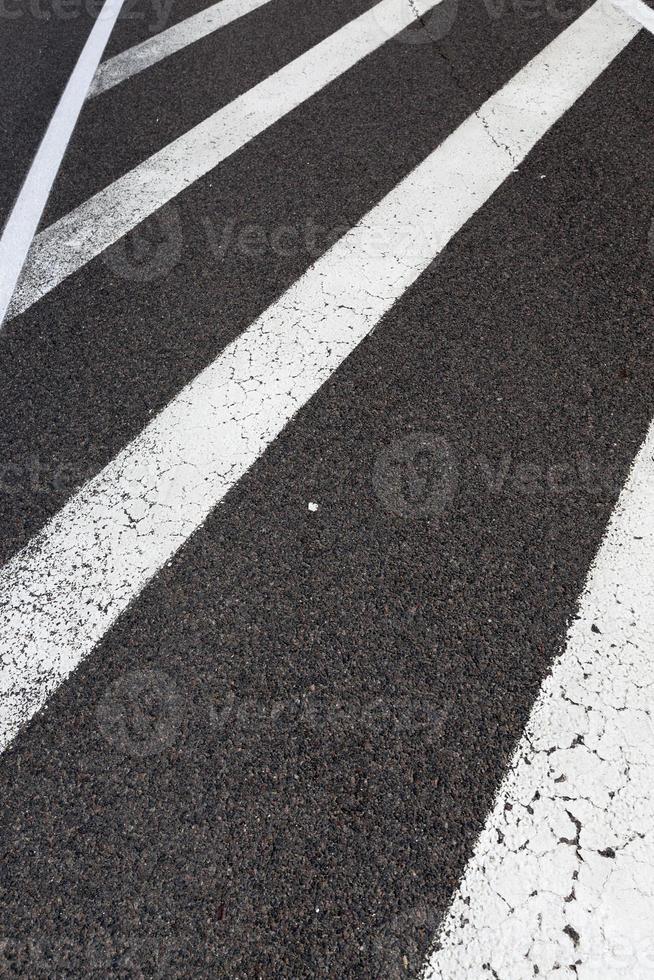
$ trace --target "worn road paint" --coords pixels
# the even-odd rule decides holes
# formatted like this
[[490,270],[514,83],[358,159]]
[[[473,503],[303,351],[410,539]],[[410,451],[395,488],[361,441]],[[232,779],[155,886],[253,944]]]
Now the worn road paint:
[[270,2],[270,0],[220,0],[212,6],[129,49],[109,59],[99,66],[89,92],[89,98],[99,95],[138,73],[247,14]]
[[424,973],[425,980],[452,980],[500,977],[504,980],[523,980],[527,977],[575,976],[579,980],[651,980],[654,973],[654,726],[652,722],[654,678],[654,423],[621,495],[580,600],[578,615],[569,632],[566,649],[544,684],[510,768],[438,939],[439,945]]
[[86,485],[0,573],[0,748],[5,746],[100,639],[155,574],[176,552],[298,411],[357,346],[453,236],[489,198],[535,144],[635,35],[637,28],[619,11],[609,16],[596,3],[467,120],[323,256],[169,404],[108,466]]
[[361,15],[168,145],[39,234],[34,242],[10,309],[11,316],[23,311],[173,198],[265,130],[385,43],[393,32],[398,33],[435,5],[433,0],[416,0],[406,4],[393,0],[383,1]]
[[49,195],[92,81],[112,30],[123,4],[123,0],[105,0],[50,121],[4,229],[0,242],[0,326],[4,320]]

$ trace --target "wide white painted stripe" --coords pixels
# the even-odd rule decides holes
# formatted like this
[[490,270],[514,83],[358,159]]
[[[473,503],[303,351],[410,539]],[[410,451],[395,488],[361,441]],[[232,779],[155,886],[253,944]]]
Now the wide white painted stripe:
[[438,939],[438,947],[424,971],[424,980],[485,980],[492,977],[514,980],[536,977],[575,977],[579,980],[651,980],[654,973],[654,453],[654,424],[632,469],[590,573],[564,651],[542,689],[526,729]]
[[8,743],[62,681],[89,652],[162,565],[168,561],[299,410],[371,330],[453,236],[502,183],[532,147],[633,37],[637,28],[620,12],[607,15],[597,3],[535,58],[398,185],[169,404],[100,474],[90,481],[0,573],[0,748]]
[[4,319],[48,197],[90,86],[124,0],[106,0],[94,24],[47,128],[4,229],[0,242],[0,326]]
[[89,92],[89,99],[100,94],[191,44],[205,37],[250,12],[270,2],[270,0],[219,0],[219,2],[133,47],[109,59],[99,66]]
[[251,140],[331,82],[435,5],[433,0],[384,0],[202,122],[39,234],[34,242],[10,309],[11,316],[20,313],[128,232],[147,217]]

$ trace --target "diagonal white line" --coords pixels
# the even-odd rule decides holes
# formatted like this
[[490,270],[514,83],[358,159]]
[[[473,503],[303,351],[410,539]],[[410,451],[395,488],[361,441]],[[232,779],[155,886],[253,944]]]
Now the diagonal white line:
[[345,26],[167,146],[39,234],[34,242],[11,306],[10,316],[23,311],[127,233],[147,217],[299,105],[385,43],[389,37],[410,25],[418,16],[434,6],[434,0],[384,0]]
[[605,13],[599,0],[480,108],[375,207],[195,379],[22,550],[0,572],[0,748],[6,746],[73,669],[89,653],[134,598],[192,534],[291,419],[366,336],[459,229],[483,205],[543,135],[633,38],[638,29],[620,12]]
[[48,197],[90,86],[124,0],[105,0],[55,110],[0,238],[0,326],[4,319]]
[[137,45],[107,60],[99,66],[89,92],[89,98],[99,95],[138,73],[247,14],[270,2],[270,0],[218,0],[220,1],[194,15]]
[[651,712],[654,683],[654,423],[634,464],[588,578],[564,652],[544,684],[495,803],[424,972],[424,980],[481,980],[493,976],[506,980],[567,975],[584,980],[651,980],[654,972],[654,726]]

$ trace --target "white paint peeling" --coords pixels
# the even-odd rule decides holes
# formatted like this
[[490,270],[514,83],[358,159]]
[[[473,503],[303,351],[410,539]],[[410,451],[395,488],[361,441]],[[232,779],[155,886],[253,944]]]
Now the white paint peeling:
[[490,980],[525,980],[532,977],[573,977],[577,980],[650,980],[654,975],[654,611],[654,424],[637,458],[590,573],[564,651],[542,689],[526,729],[438,939],[438,946],[424,972],[424,980]]
[[4,748],[81,660],[88,655],[127,606],[199,526],[296,413],[376,325],[457,231],[489,198],[532,147],[633,37],[637,29],[621,14],[609,18],[596,3],[465,122],[320,259],[189,385],[100,473],[83,487],[34,539],[0,571],[0,748]]

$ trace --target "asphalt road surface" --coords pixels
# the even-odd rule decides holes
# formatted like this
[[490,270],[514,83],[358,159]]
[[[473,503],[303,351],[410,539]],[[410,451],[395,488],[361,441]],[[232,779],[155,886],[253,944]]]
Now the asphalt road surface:
[[[653,14],[640,0],[460,0],[236,0],[124,1],[61,164],[50,167],[47,201],[0,333],[0,976],[486,980],[654,978],[654,341]],[[31,162],[106,8],[89,2],[1,4],[0,255],[14,247],[11,220],[29,198]]]

